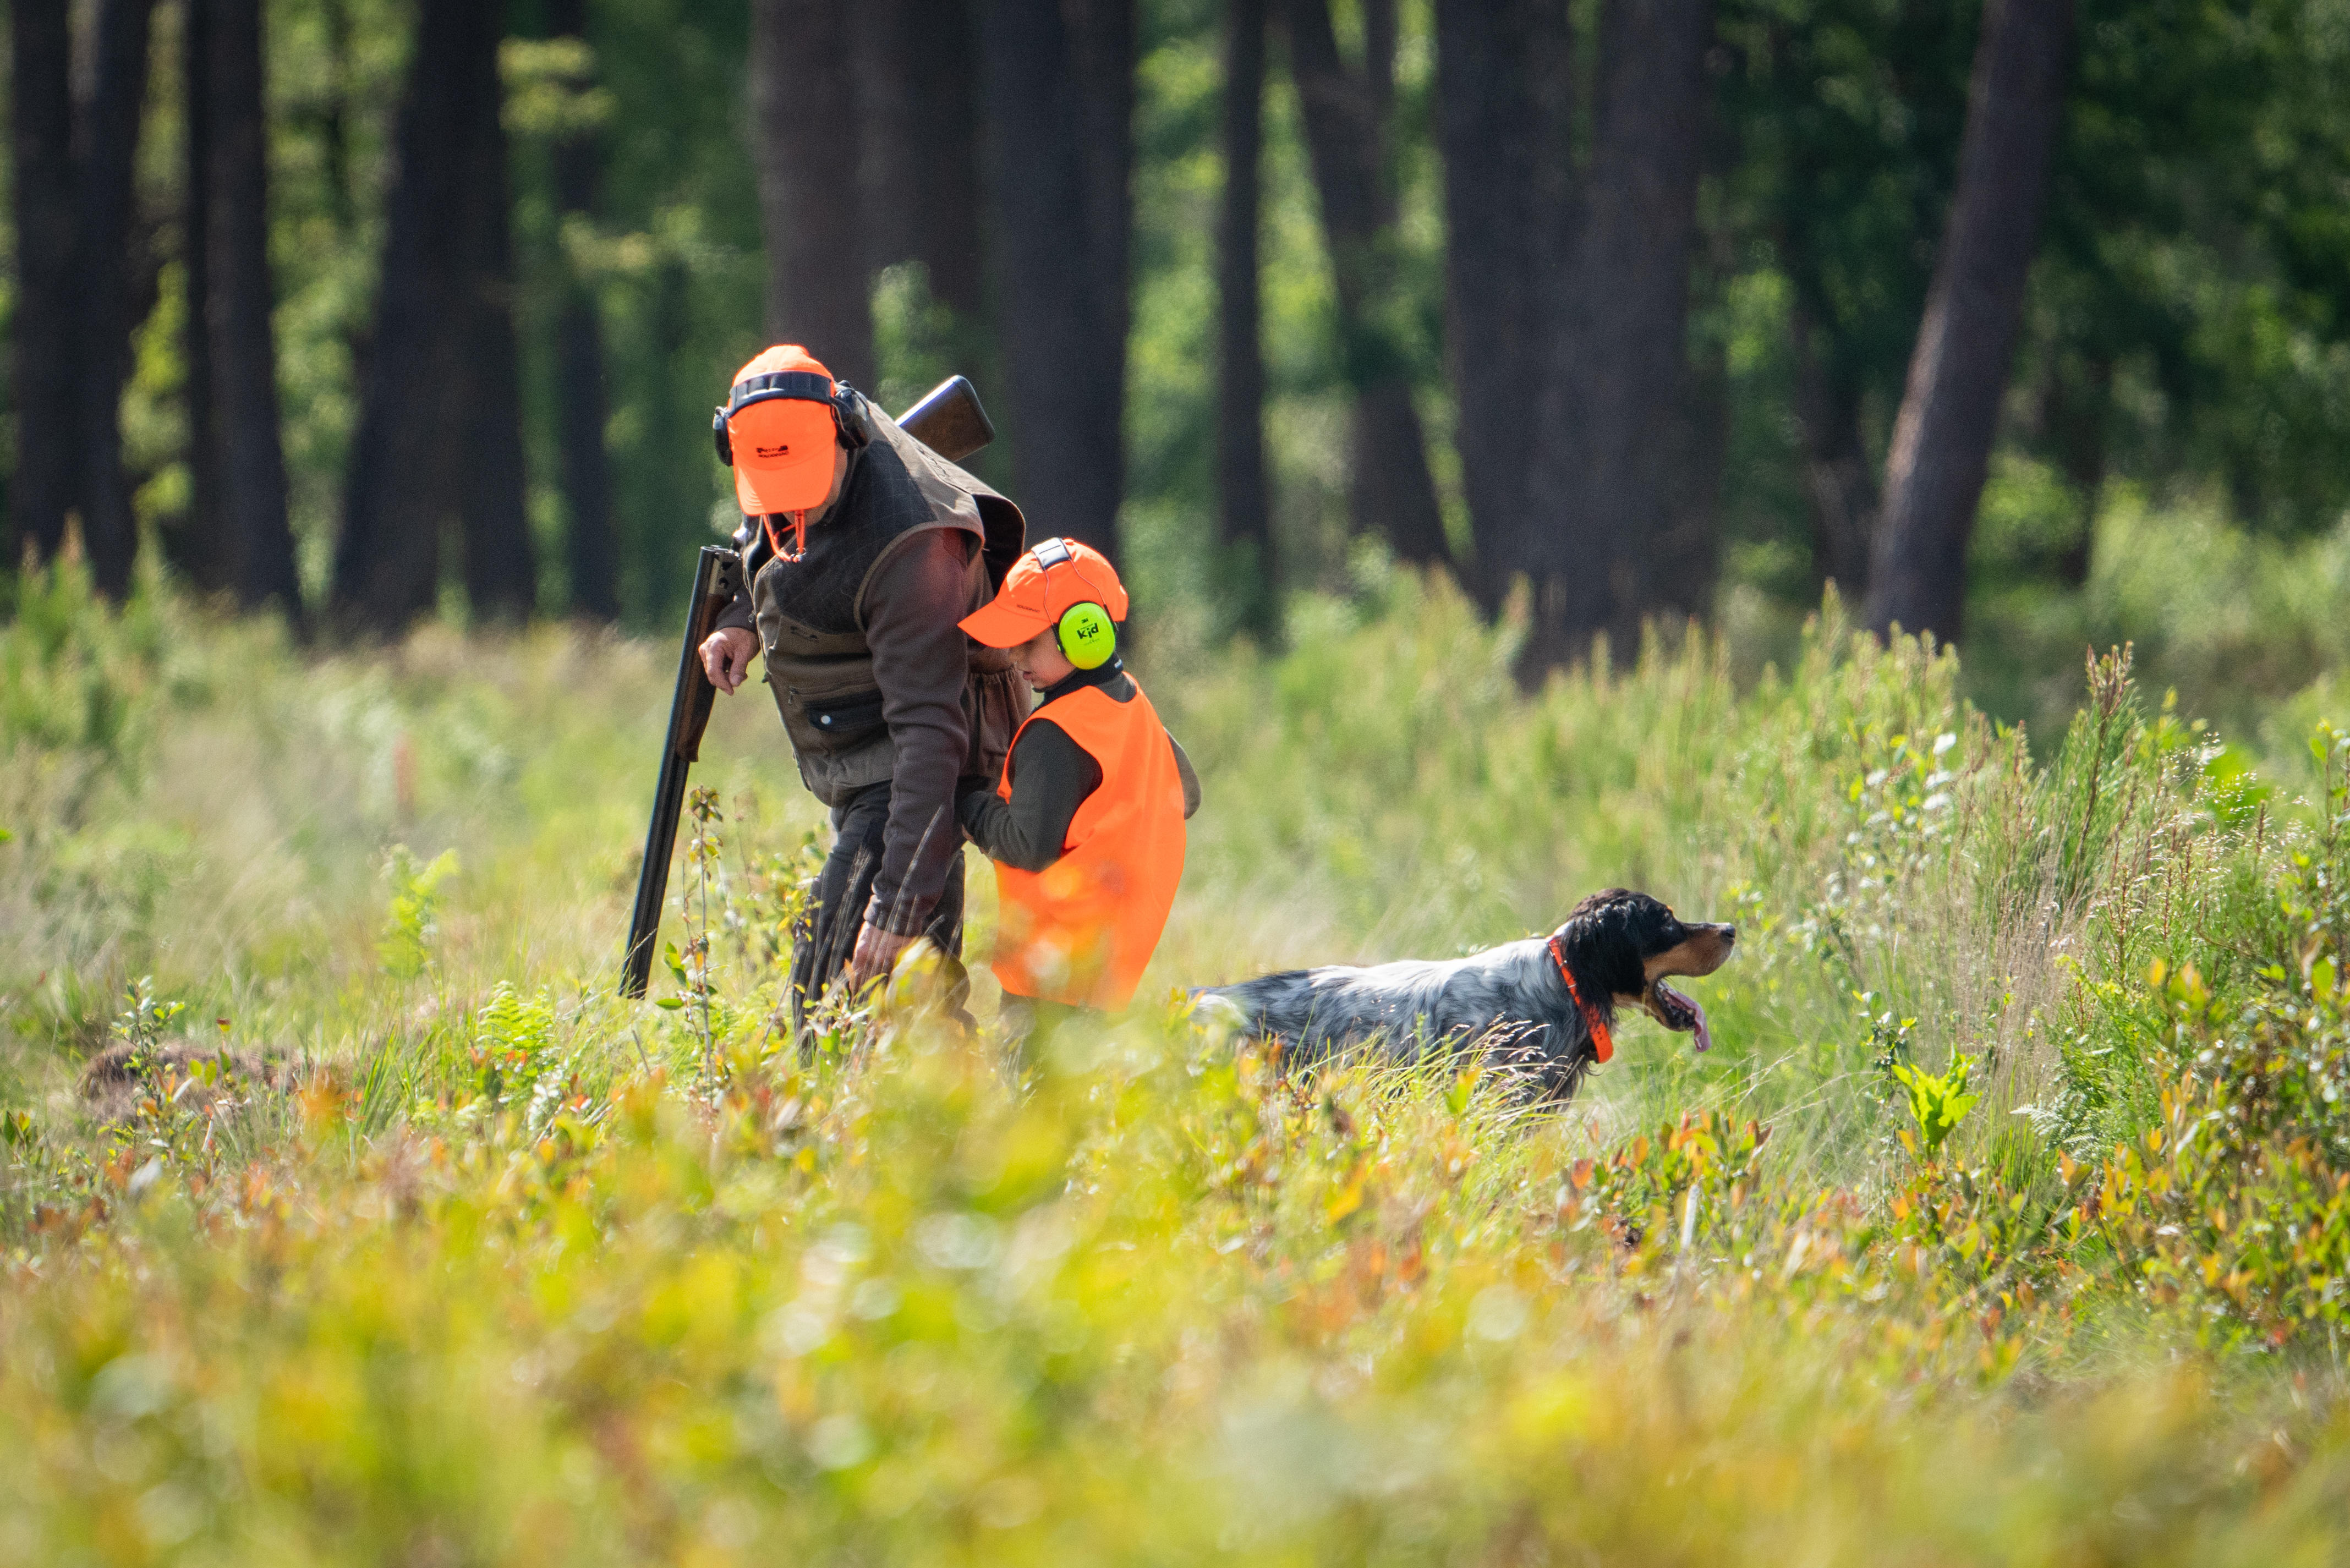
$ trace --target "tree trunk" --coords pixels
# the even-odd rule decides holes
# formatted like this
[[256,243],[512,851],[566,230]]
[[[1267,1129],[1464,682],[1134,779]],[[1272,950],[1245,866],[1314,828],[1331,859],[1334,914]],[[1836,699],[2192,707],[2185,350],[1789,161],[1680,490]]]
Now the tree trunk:
[[1232,626],[1269,641],[1279,634],[1280,609],[1277,560],[1272,534],[1263,434],[1264,370],[1262,348],[1259,234],[1267,9],[1265,0],[1227,0],[1222,141],[1224,177],[1219,232],[1219,385],[1215,418],[1222,576]]
[[78,495],[84,539],[97,587],[113,598],[128,594],[138,540],[130,484],[122,464],[120,402],[131,356],[133,266],[130,259],[134,165],[148,83],[150,26],[153,0],[103,0],[94,18],[91,87],[80,112],[76,161],[79,200],[78,278],[83,283],[82,357],[78,380],[79,454]]
[[1833,582],[1846,606],[1865,604],[1878,504],[1873,466],[1868,461],[1862,437],[1860,389],[1849,376],[1839,375],[1821,350],[1819,328],[1799,297],[1791,322],[1795,373],[1795,410],[1803,444],[1805,480],[1812,502],[1814,569],[1822,587]]
[[2030,264],[2036,250],[2050,158],[2059,120],[2073,20],[2073,0],[1991,0],[1975,60],[1956,192],[1921,322],[1887,464],[1884,513],[1866,620],[1874,629],[1927,631],[1954,641],[1962,631],[1967,555],[2021,317]]
[[1129,260],[1132,221],[1133,118],[1137,64],[1136,0],[1061,0],[1067,31],[1068,57],[1076,77],[1089,254],[1097,276],[1091,296],[1099,341],[1116,346],[1122,419],[1125,349],[1130,319]]
[[2088,354],[2076,379],[2059,365],[2048,393],[2044,422],[2068,483],[2079,499],[2081,510],[2079,531],[2056,558],[2056,576],[2064,586],[2077,589],[2086,585],[2093,561],[2095,522],[2106,469],[2106,425],[2112,407],[2113,360],[2107,352],[2096,351]]
[[396,168],[388,202],[385,243],[337,558],[335,598],[347,619],[379,633],[396,633],[433,607],[438,595],[442,536],[458,514],[470,425],[466,293],[466,183],[477,162],[467,154],[473,115],[467,100],[481,77],[466,61],[486,52],[494,61],[497,29],[488,9],[467,0],[423,0],[395,140]]
[[10,568],[27,552],[42,561],[55,557],[63,544],[68,514],[76,504],[78,444],[75,438],[80,317],[72,145],[71,46],[68,0],[14,0],[11,9],[13,184],[17,276],[13,312],[17,453],[12,488]]
[[232,571],[222,513],[219,439],[213,400],[214,368],[209,318],[211,117],[210,6],[206,0],[183,0],[182,26],[182,104],[183,136],[182,246],[185,371],[183,395],[187,430],[185,453],[191,483],[188,511],[163,530],[162,540],[167,560],[200,589],[216,593],[231,587]]
[[752,68],[758,190],[767,262],[765,327],[769,341],[801,343],[837,378],[869,389],[875,370],[869,281],[859,221],[858,133],[850,9],[831,0],[757,0],[753,11]]
[[1560,265],[1571,176],[1572,40],[1565,0],[1439,0],[1436,9],[1439,134],[1445,172],[1448,354],[1460,410],[1455,440],[1478,553],[1471,587],[1489,612],[1498,608],[1511,586],[1509,566],[1533,558],[1529,542],[1539,531],[1526,465],[1544,370],[1542,346],[1564,296]]
[[1397,341],[1389,323],[1399,314],[1393,201],[1385,185],[1378,89],[1346,67],[1337,51],[1327,0],[1283,0],[1282,14],[1333,266],[1346,376],[1355,396],[1351,507],[1357,528],[1384,535],[1399,558],[1417,564],[1450,564],[1451,556],[1410,384],[1408,346]]
[[1396,151],[1392,137],[1395,78],[1400,31],[1397,0],[1361,0],[1361,14],[1364,35],[1364,75],[1380,160],[1382,190],[1393,191],[1394,171],[1388,165]]
[[463,467],[458,495],[464,578],[471,611],[478,618],[510,624],[529,618],[537,597],[536,555],[526,505],[507,143],[502,119],[503,89],[498,63],[501,6],[484,5],[457,65],[464,72],[463,226],[459,360],[465,417]]
[[1118,557],[1118,514],[1123,489],[1123,428],[1133,51],[1132,0],[983,0],[979,30],[992,245],[1000,309],[998,319],[1020,503],[1052,529]]
[[[567,255],[563,260],[562,306],[556,327],[558,472],[566,508],[570,610],[577,617],[610,623],[619,618],[619,568],[610,472],[605,440],[608,405],[602,323],[596,292],[588,280],[577,275]],[[554,151],[557,208],[564,220],[592,221],[597,202],[601,149],[593,130],[565,139]],[[554,0],[550,14],[555,36],[586,38],[587,0]]]
[[1572,250],[1570,303],[1554,324],[1530,465],[1530,518],[1552,520],[1518,536],[1521,555],[1497,565],[1511,577],[1523,571],[1533,585],[1532,622],[1520,663],[1523,680],[1580,658],[1601,633],[1624,655],[1636,650],[1644,612],[1703,601],[1705,560],[1688,552],[1689,469],[1698,455],[1684,401],[1690,384],[1686,343],[1688,283],[1707,97],[1703,60],[1713,33],[1711,0],[1608,0],[1602,9],[1592,159]]
[[965,327],[979,321],[985,306],[980,239],[979,134],[971,20],[964,0],[869,0],[857,7],[858,93],[864,174],[860,196],[868,268],[875,270],[910,260],[921,263],[931,296]]
[[208,10],[207,318],[229,583],[241,605],[253,609],[274,602],[298,623],[303,610],[288,514],[276,385],[273,323],[274,293],[269,257],[261,0],[195,0]]

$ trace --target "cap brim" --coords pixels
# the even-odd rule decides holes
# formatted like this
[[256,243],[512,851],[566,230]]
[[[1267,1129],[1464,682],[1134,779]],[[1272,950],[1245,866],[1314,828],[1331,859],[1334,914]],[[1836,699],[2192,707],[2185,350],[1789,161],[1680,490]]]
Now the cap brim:
[[828,451],[821,451],[812,457],[757,469],[737,462],[734,472],[738,504],[746,514],[756,515],[790,513],[813,509],[824,504],[831,490],[833,463]]
[[776,399],[745,407],[733,416],[731,426],[737,501],[746,514],[756,515],[809,510],[823,504],[830,493],[837,442],[831,412],[826,406],[799,400]]
[[1028,641],[1051,626],[1050,618],[1019,610],[998,600],[972,612],[959,623],[960,628],[983,646],[1000,649],[1013,648]]

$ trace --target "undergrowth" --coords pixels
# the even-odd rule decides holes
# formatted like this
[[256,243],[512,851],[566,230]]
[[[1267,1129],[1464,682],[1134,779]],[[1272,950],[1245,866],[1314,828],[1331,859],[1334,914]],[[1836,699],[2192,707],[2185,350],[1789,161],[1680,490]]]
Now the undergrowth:
[[[1506,646],[1452,594],[1397,578],[1379,605],[1307,604],[1296,651],[1141,671],[1204,776],[1182,898],[1138,1012],[1025,1061],[951,1024],[933,966],[792,1041],[778,972],[822,836],[769,720],[723,703],[672,885],[670,981],[642,1005],[611,990],[666,680],[654,651],[566,632],[321,658],[152,597],[110,614],[70,579],[26,586],[0,646],[0,1562],[1427,1561],[2317,1561],[2338,1555],[2350,1443],[2339,1342],[2350,1295],[2350,747],[2321,727],[2299,760],[2252,758],[2132,684],[2126,649],[2092,658],[2082,711],[2039,744],[1968,708],[1950,656],[1851,637],[1829,611],[1789,665],[1743,683],[1702,638],[1514,693]],[[1537,1105],[1469,1058],[1305,1074],[1194,1030],[1171,989],[1294,962],[1457,952],[1551,926],[1581,892],[1619,882],[1742,928],[1736,959],[1702,982],[1717,1051],[1638,1025],[1573,1106]],[[987,876],[975,866],[973,947],[987,942]]]

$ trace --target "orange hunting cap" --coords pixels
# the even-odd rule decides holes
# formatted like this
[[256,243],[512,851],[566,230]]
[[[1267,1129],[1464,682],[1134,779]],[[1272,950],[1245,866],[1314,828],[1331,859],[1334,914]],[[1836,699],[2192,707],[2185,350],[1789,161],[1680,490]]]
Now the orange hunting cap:
[[960,621],[961,628],[983,646],[1006,648],[1016,646],[1055,626],[1069,608],[1080,603],[1100,604],[1115,622],[1125,620],[1129,598],[1109,561],[1091,546],[1065,538],[1047,539],[1022,556],[1013,566],[994,600]]
[[739,506],[752,516],[806,511],[821,505],[830,493],[838,428],[833,400],[838,389],[827,369],[799,345],[775,345],[739,369],[717,421],[720,455],[733,463]]

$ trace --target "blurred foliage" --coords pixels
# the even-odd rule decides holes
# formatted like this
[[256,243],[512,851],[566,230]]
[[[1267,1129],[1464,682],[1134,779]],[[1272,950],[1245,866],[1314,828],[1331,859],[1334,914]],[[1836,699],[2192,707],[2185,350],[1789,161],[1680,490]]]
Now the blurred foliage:
[[[311,658],[155,590],[109,610],[69,572],[36,581],[0,638],[0,1561],[760,1561],[785,1552],[916,1558],[1513,1559],[1586,1549],[1629,1560],[2323,1560],[2340,1552],[2350,1052],[2350,756],[2334,734],[2266,753],[2141,698],[2118,649],[2085,671],[2091,700],[2045,753],[1968,708],[1954,658],[1848,635],[1831,603],[1783,666],[1702,637],[1516,693],[1508,642],[1446,587],[1379,573],[1297,608],[1294,652],[1182,655],[1169,632],[1140,673],[1203,774],[1185,888],[1140,1011],[1023,1060],[948,1024],[934,967],[823,1017],[812,1055],[787,1044],[776,961],[808,867],[814,819],[754,703],[722,703],[704,753],[698,849],[672,877],[681,972],[644,1005],[610,991],[669,674],[647,649],[562,628],[468,641],[432,628],[380,654]],[[1200,1036],[1168,988],[1298,962],[1463,950],[1551,925],[1578,892],[1619,880],[1742,926],[1737,960],[1700,985],[1720,1044],[1704,1057],[1637,1020],[1571,1108],[1544,1107],[1471,1060],[1301,1073]],[[1956,1088],[1979,1104],[1912,1157],[1898,1065]],[[60,670],[106,670],[120,711],[93,730]],[[979,874],[971,945],[984,952],[993,902]]]
[[[2332,538],[2350,498],[2350,229],[2339,218],[2350,150],[2338,82],[2350,36],[2322,0],[2095,0],[2085,4],[2047,227],[1978,543],[1970,695],[1991,711],[2054,732],[2080,696],[2069,675],[2080,643],[2133,640],[2158,664],[2174,649],[2193,670],[2175,682],[2208,719],[2235,725],[2225,684],[2282,698],[2343,658],[2321,588],[2340,592]],[[1716,102],[1693,282],[1692,352],[1728,369],[1722,616],[1778,627],[1782,652],[1819,595],[1799,371],[1807,358],[1844,400],[1868,463],[1881,462],[1953,174],[1978,9],[1869,0],[1733,0],[1717,17]],[[534,528],[542,535],[542,609],[567,605],[555,434],[553,329],[567,278],[585,278],[604,312],[626,623],[665,628],[692,546],[734,519],[723,474],[707,459],[702,409],[760,339],[762,245],[745,129],[747,6],[595,0],[585,40],[549,39],[544,5],[515,0],[505,52]],[[271,0],[269,78],[281,388],[296,525],[308,585],[324,587],[365,340],[411,14],[398,0]],[[1222,7],[1206,0],[1149,0],[1139,11],[1127,525],[1130,574],[1150,616],[1222,627],[1206,543],[1214,512],[1211,408]],[[1268,444],[1285,587],[1346,594],[1357,583],[1346,520],[1347,411],[1327,265],[1292,89],[1276,68],[1268,96],[1263,224]],[[1444,354],[1443,244],[1430,7],[1401,6],[1392,143],[1402,313],[1387,332],[1410,365],[1455,545],[1468,548]],[[158,10],[156,96],[141,155],[140,200],[161,302],[140,333],[125,433],[144,519],[168,534],[186,507],[178,253],[177,8]],[[881,390],[894,405],[954,368],[989,377],[985,325],[950,321],[913,265],[874,279]],[[585,132],[604,160],[596,211],[563,217],[554,193],[555,142]],[[2306,636],[2267,639],[2248,668],[2225,649],[2251,603],[2284,606]],[[2147,528],[2176,532],[2158,560],[2207,557],[2184,581],[2147,581]],[[1360,49],[1360,7],[1335,8],[1343,47]],[[2193,618],[2163,601],[2180,589],[2204,598]],[[1008,452],[983,461],[1008,482]]]

